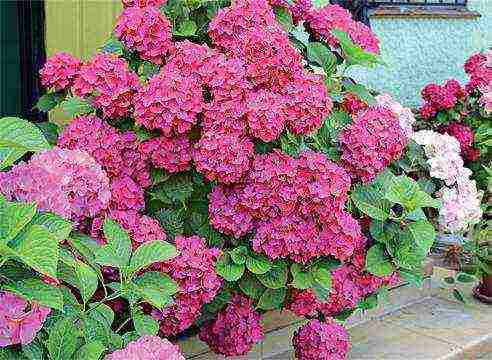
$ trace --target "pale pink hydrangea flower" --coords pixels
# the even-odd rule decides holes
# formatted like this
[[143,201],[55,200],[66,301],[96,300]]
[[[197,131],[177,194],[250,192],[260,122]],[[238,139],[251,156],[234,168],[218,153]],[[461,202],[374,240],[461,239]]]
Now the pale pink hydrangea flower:
[[413,133],[413,126],[416,120],[410,108],[402,106],[399,102],[395,101],[389,93],[376,96],[376,100],[379,105],[387,108],[393,112],[398,118],[400,126],[404,133],[407,138],[411,137]]
[[39,73],[40,75],[42,85],[55,91],[65,90],[72,86],[74,78],[76,77],[82,64],[80,60],[67,53],[61,52],[52,56],[48,59]]
[[182,355],[178,346],[173,344],[166,339],[158,338],[160,337],[147,335],[129,343],[124,349],[118,350],[106,356],[104,360],[185,360],[184,356]]
[[9,292],[0,292],[0,348],[11,345],[20,344],[24,345],[28,344],[33,340],[37,333],[41,329],[46,318],[49,314],[51,310],[47,307],[41,306],[35,303],[30,303],[14,294]]

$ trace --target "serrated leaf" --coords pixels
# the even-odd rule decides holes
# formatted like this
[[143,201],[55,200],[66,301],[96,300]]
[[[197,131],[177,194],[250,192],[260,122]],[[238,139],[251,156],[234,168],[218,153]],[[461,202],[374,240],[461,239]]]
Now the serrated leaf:
[[383,221],[389,217],[389,205],[382,197],[380,193],[373,188],[368,186],[359,186],[352,191],[351,197],[356,207],[361,211],[372,218]]
[[77,279],[78,288],[83,300],[86,304],[91,298],[97,289],[98,285],[98,276],[96,272],[89,266],[82,262],[78,261],[74,268]]
[[66,239],[69,235],[71,231],[73,226],[72,222],[61,217],[53,213],[47,212],[42,213],[37,213],[31,222],[32,225],[39,225],[47,229],[55,239],[59,242]]
[[259,275],[264,274],[270,270],[272,266],[272,262],[266,257],[262,255],[256,254],[251,254],[247,257],[246,262],[246,266],[248,270],[255,274]]
[[18,238],[17,245],[14,250],[17,257],[19,257],[23,262],[42,274],[48,275],[56,279],[57,265],[59,254],[58,242],[45,227],[37,225],[33,225]]
[[96,263],[96,253],[100,246],[95,240],[84,234],[77,233],[71,235],[71,237],[67,239],[68,243],[73,247],[84,261],[90,265],[94,269],[98,269],[98,265]]
[[281,288],[277,289],[266,289],[261,296],[258,301],[257,307],[264,310],[271,310],[280,308],[284,301],[286,294],[286,288]]
[[270,270],[263,274],[258,274],[257,277],[262,284],[268,288],[273,289],[278,289],[286,286],[287,278],[287,266],[283,263],[274,263]]
[[308,270],[304,270],[301,265],[294,262],[291,266],[292,282],[292,286],[297,289],[307,289],[312,287],[314,282],[313,274]]
[[322,67],[327,75],[332,74],[333,70],[337,63],[336,57],[324,44],[317,42],[310,42],[307,46],[307,55],[310,61],[314,62]]
[[156,335],[159,329],[159,323],[154,319],[150,316],[145,314],[139,310],[132,313],[132,317],[135,329],[141,336],[150,335]]
[[369,230],[372,237],[377,241],[382,243],[387,244],[396,237],[399,232],[399,227],[396,223],[392,222],[384,222],[376,220],[373,220],[370,225]]
[[410,237],[421,250],[425,254],[429,251],[433,244],[436,236],[436,232],[434,226],[429,222],[424,220],[420,220],[413,223],[408,224],[404,231],[404,232],[409,234]]
[[64,113],[68,116],[72,118],[81,115],[87,114],[93,112],[94,110],[93,106],[91,105],[89,101],[78,97],[69,97],[61,103],[61,107]]
[[102,354],[106,349],[106,347],[99,341],[93,341],[86,344],[85,344],[77,351],[76,360],[99,360]]
[[0,244],[5,244],[19,234],[24,227],[32,220],[36,213],[37,203],[6,203],[4,206],[0,207]]
[[389,275],[394,271],[394,267],[391,262],[386,255],[383,246],[379,244],[376,244],[369,249],[366,256],[366,270],[371,273],[380,277]]
[[197,30],[197,26],[196,23],[192,20],[185,20],[180,23],[179,23],[177,32],[175,33],[176,35],[185,36],[194,36]]
[[171,298],[179,289],[178,284],[167,275],[157,272],[146,272],[134,280],[137,290],[143,298],[157,308],[162,308],[168,304]]
[[248,250],[246,246],[239,246],[229,251],[232,260],[237,264],[244,264],[246,261],[248,254]]
[[218,274],[226,280],[229,281],[236,281],[241,278],[244,272],[245,268],[244,264],[237,264],[233,262],[229,254],[227,253],[220,257],[217,261],[215,266],[217,274]]
[[378,303],[378,298],[376,294],[374,294],[367,296],[367,297],[360,300],[358,304],[358,308],[364,311],[371,310],[377,307]]
[[59,310],[62,310],[63,306],[63,296],[61,291],[57,288],[35,278],[31,278],[12,283],[7,285],[3,285],[2,289],[10,291],[23,298],[36,303]]
[[103,227],[104,235],[107,240],[107,244],[99,248],[96,253],[96,261],[102,265],[113,266],[121,269],[129,265],[131,250],[131,241],[126,231],[117,223],[113,220],[108,218],[104,222]]
[[0,170],[12,165],[18,159],[28,152],[37,152],[49,149],[50,146],[44,137],[39,128],[27,121],[16,117],[5,117],[0,119]]
[[281,24],[284,29],[284,30],[288,32],[292,30],[293,26],[293,21],[292,17],[290,13],[286,8],[282,7],[277,7],[274,9],[277,21]]
[[60,318],[50,332],[48,343],[47,345],[51,360],[64,360],[71,359],[77,348],[77,339],[80,335],[78,328],[74,324],[74,319],[70,318]]
[[322,287],[329,291],[331,290],[332,280],[331,272],[328,270],[322,267],[317,267],[313,272],[313,277],[316,283],[317,283]]
[[[43,360],[44,358],[43,354],[44,350],[42,345],[39,340],[40,339],[35,339],[28,344],[26,344],[22,345],[22,354],[29,360]],[[2,359],[1,357],[0,355],[0,359]]]
[[156,240],[154,241],[146,242],[138,247],[133,254],[130,261],[130,273],[134,273],[156,262],[160,262],[168,260],[173,258],[177,255],[177,251],[175,246],[165,241]]
[[173,238],[177,235],[184,233],[184,221],[185,221],[183,213],[179,210],[161,209],[156,215],[161,225],[169,236]]
[[60,104],[64,97],[64,95],[60,93],[55,92],[51,92],[43,95],[38,100],[35,107],[39,110],[45,112],[47,112],[55,108],[56,106]]
[[259,299],[261,295],[262,295],[266,288],[253,276],[249,274],[245,275],[247,276],[242,277],[239,283],[239,287],[243,292],[245,294],[249,297],[253,299]]

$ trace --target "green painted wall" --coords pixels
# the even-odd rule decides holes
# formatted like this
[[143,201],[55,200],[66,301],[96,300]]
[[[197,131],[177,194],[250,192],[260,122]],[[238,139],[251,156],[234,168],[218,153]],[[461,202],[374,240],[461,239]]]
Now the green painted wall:
[[382,57],[390,66],[370,70],[362,69],[353,69],[350,74],[355,78],[365,84],[380,91],[386,91],[394,94],[395,98],[408,105],[415,106],[420,103],[420,89],[429,82],[441,82],[453,77],[463,81],[467,78],[461,67],[469,55],[479,50],[492,46],[492,0],[469,0],[468,9],[478,11],[483,17],[475,19],[383,18],[371,18],[371,26],[380,39],[382,48]]

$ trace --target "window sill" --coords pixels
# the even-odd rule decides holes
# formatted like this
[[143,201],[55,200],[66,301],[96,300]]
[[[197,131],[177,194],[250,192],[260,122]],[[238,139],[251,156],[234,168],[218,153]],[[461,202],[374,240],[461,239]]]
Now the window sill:
[[456,8],[421,6],[381,6],[375,9],[369,10],[369,17],[372,18],[401,17],[408,18],[427,18],[456,19],[473,19],[480,18],[481,14],[475,11],[472,11],[465,8]]

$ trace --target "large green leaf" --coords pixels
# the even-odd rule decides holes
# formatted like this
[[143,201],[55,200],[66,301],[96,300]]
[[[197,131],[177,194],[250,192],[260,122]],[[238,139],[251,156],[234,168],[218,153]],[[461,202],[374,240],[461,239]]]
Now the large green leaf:
[[277,21],[283,26],[284,30],[288,32],[292,30],[293,26],[293,21],[292,17],[290,13],[286,8],[282,7],[277,7],[274,9]]
[[337,63],[336,57],[324,44],[317,42],[310,42],[307,46],[307,55],[309,60],[316,63],[324,69],[326,74],[331,74],[333,70]]
[[61,318],[51,329],[47,345],[51,360],[64,360],[71,359],[77,349],[77,339],[80,334],[80,330],[76,327],[72,318],[68,317],[69,318]]
[[312,287],[315,280],[311,271],[303,269],[301,265],[296,263],[291,264],[292,284],[293,287],[299,289],[307,289]]
[[372,67],[378,64],[385,64],[377,54],[367,52],[359,46],[355,44],[347,33],[337,29],[331,30],[332,35],[336,37],[340,44],[344,57],[349,65],[360,65],[370,67]]
[[178,284],[167,275],[159,272],[147,272],[133,280],[135,281],[136,289],[139,292],[140,296],[157,308],[161,308],[168,304],[171,298],[179,289]]
[[70,238],[68,238],[68,242],[77,252],[82,259],[94,268],[98,268],[98,265],[96,263],[96,254],[100,246],[95,240],[84,234],[78,233],[74,233],[76,234],[72,234]]
[[402,175],[393,178],[393,179],[385,193],[385,198],[391,202],[403,205],[407,211],[411,212],[421,207],[430,207],[439,208],[440,202],[434,199],[428,194],[420,189],[420,187],[417,182],[406,176]]
[[40,110],[40,111],[47,112],[53,109],[58,105],[60,104],[63,99],[63,94],[54,92],[50,93],[45,94],[39,98],[36,104],[36,108]]
[[0,170],[12,165],[14,162],[28,152],[37,152],[51,148],[39,129],[34,124],[22,119],[14,117],[6,117],[0,119]]
[[249,297],[253,299],[257,299],[262,295],[266,288],[260,283],[256,277],[250,274],[246,274],[248,275],[243,276],[240,281],[239,283],[239,287],[243,292],[245,294]]
[[72,118],[81,115],[87,114],[95,110],[94,109],[88,100],[83,99],[78,97],[69,97],[61,103],[61,107],[65,114]]
[[72,229],[73,225],[71,221],[65,219],[53,213],[46,212],[44,213],[39,213],[35,215],[31,223],[31,224],[35,225],[39,225],[44,227],[49,230],[52,236],[59,242],[66,239],[70,233]]
[[436,232],[434,226],[430,222],[423,220],[416,221],[418,222],[408,224],[404,232],[409,234],[417,246],[421,249],[423,253],[427,253],[430,249],[434,242],[436,236]]
[[270,270],[263,274],[258,274],[257,277],[262,284],[268,288],[273,289],[278,289],[286,286],[287,278],[287,268],[286,264],[282,262],[278,262],[273,265]]
[[36,203],[6,203],[5,205],[0,207],[0,244],[5,244],[19,234],[22,229],[32,220],[36,213]]
[[384,248],[381,244],[376,244],[369,249],[366,256],[366,270],[371,273],[377,276],[387,276],[391,274],[394,270],[394,266],[388,258],[385,253]]
[[87,303],[93,295],[97,289],[98,285],[98,276],[96,272],[89,266],[81,261],[77,261],[74,270],[77,278],[78,288],[80,291],[84,303]]
[[104,234],[107,240],[107,244],[96,250],[96,261],[102,265],[113,266],[121,269],[129,265],[129,263],[131,252],[131,241],[129,236],[125,230],[117,223],[113,220],[108,218],[104,221],[103,228]]
[[280,308],[284,301],[286,294],[286,288],[281,288],[279,289],[266,289],[261,296],[258,301],[258,308],[265,310],[271,310]]
[[141,245],[137,248],[132,256],[130,263],[130,272],[134,273],[156,262],[160,262],[168,260],[177,256],[177,252],[176,247],[165,241],[156,240],[154,241],[147,242]]
[[34,278],[30,278],[6,285],[2,286],[2,289],[7,290],[16,294],[21,297],[33,302],[62,311],[63,306],[63,295],[59,288],[47,284],[39,279]]
[[141,336],[150,335],[156,335],[159,329],[159,323],[154,319],[150,316],[145,314],[139,310],[132,312],[132,317],[135,329]]
[[246,262],[246,266],[248,270],[255,274],[263,274],[267,272],[271,269],[272,265],[272,263],[268,258],[263,255],[255,254],[251,254],[247,257]]
[[352,191],[351,197],[356,207],[361,211],[372,218],[383,221],[389,217],[389,205],[382,197],[381,193],[372,187],[368,186],[359,186]]
[[220,257],[217,261],[215,266],[217,274],[218,274],[222,277],[228,281],[235,281],[241,278],[244,272],[245,268],[245,264],[237,264],[233,261],[228,253],[226,253]]
[[75,358],[77,360],[99,360],[102,354],[105,350],[106,349],[104,345],[99,341],[92,341],[82,346],[77,352],[77,354]]
[[29,229],[20,236],[17,242],[17,245],[14,250],[17,257],[18,257],[26,264],[41,273],[56,278],[58,258],[59,258],[59,251],[58,242],[45,227],[38,225],[32,225]]
[[382,243],[387,244],[396,237],[399,232],[399,225],[394,222],[384,222],[377,220],[373,220],[370,225],[369,230],[372,237],[377,241]]

